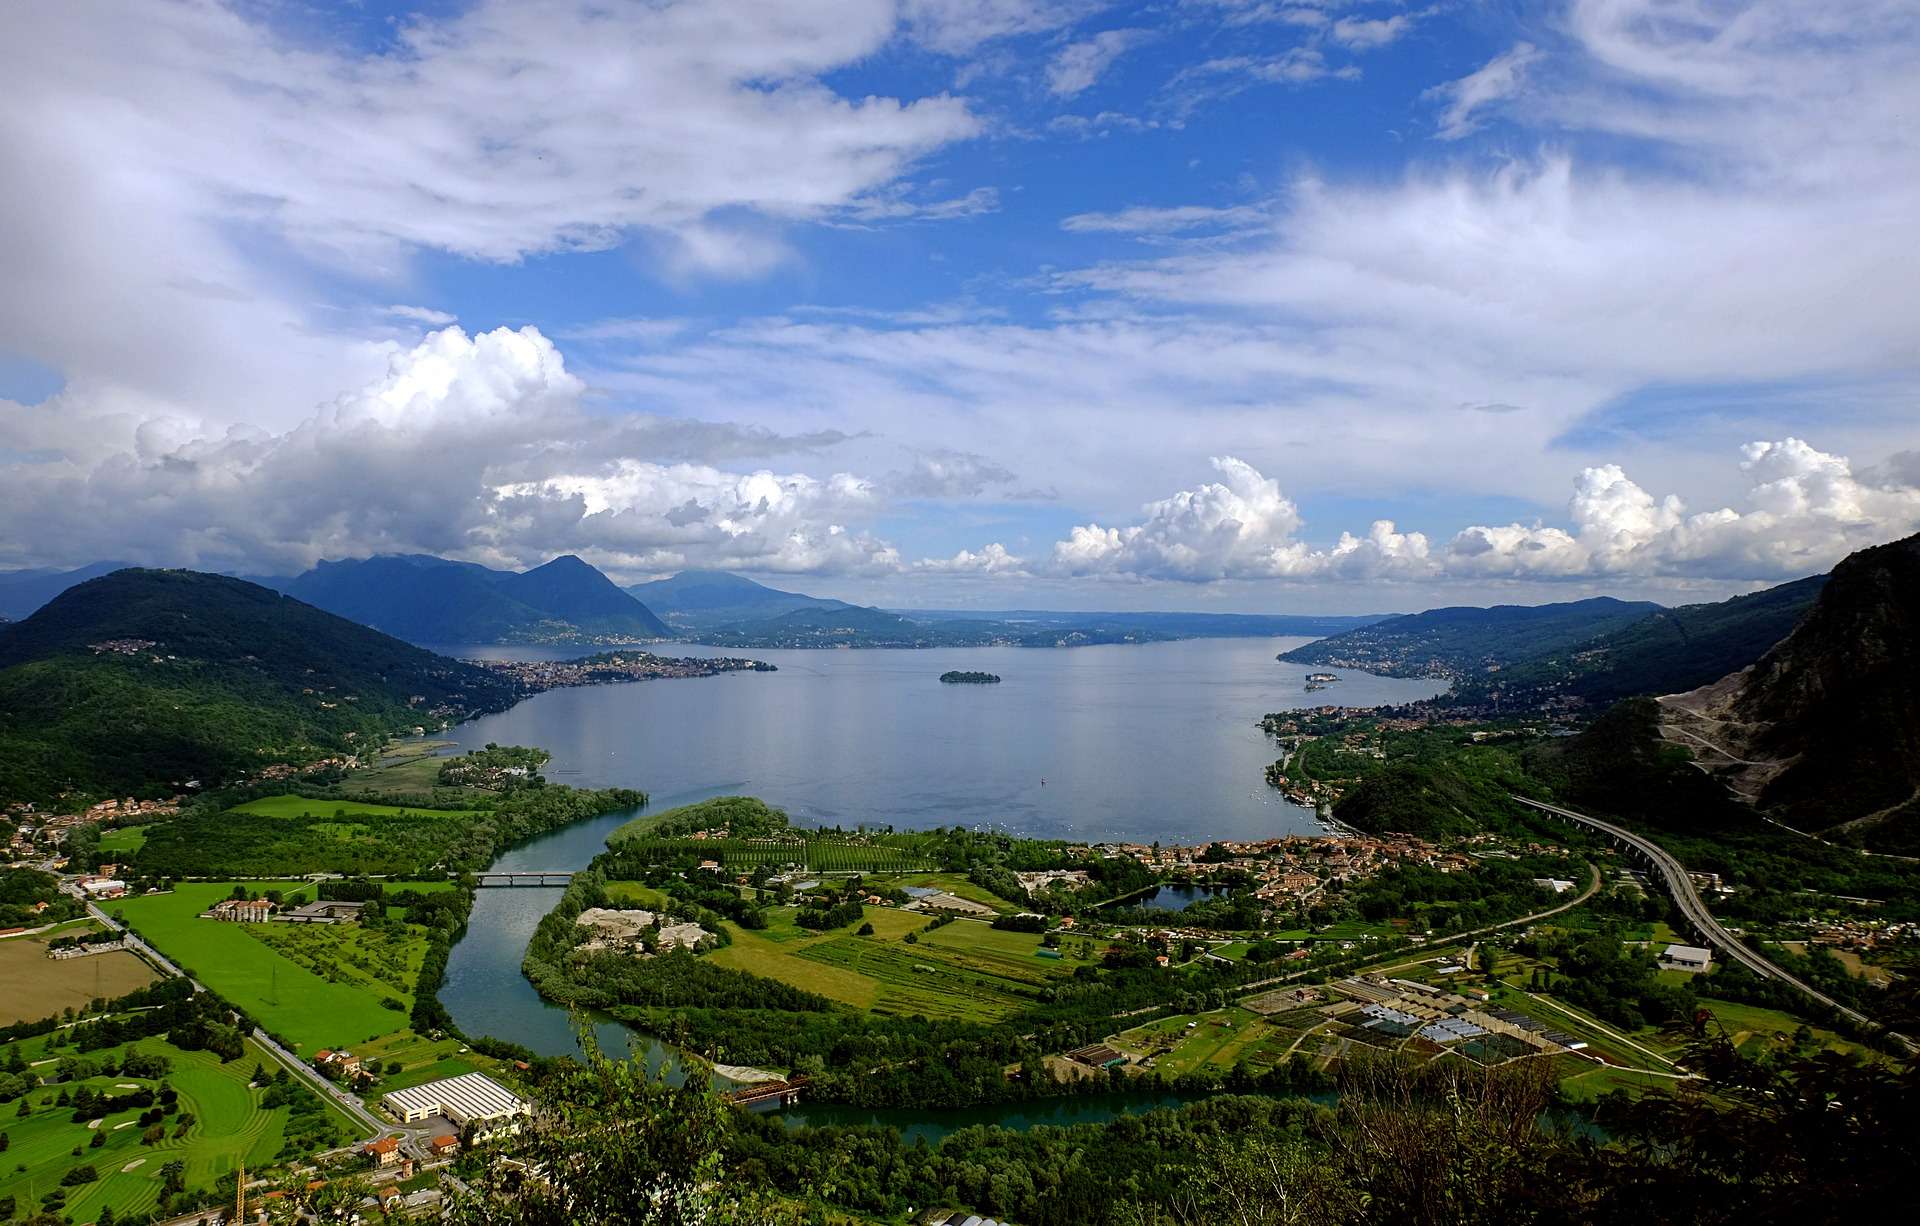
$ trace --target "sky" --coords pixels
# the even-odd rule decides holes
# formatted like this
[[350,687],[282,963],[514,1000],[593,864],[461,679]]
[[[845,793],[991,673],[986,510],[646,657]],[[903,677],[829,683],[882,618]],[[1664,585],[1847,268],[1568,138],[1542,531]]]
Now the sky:
[[717,566],[804,591],[896,607],[1395,612],[1456,603],[1541,603],[1603,593],[1675,603],[1724,597],[1826,569],[1849,552],[1920,528],[1920,10],[1908,0],[1161,0],[786,0],[341,4],[261,0],[26,0],[0,8],[0,503],[0,569],[113,560],[285,576],[327,559],[416,551],[517,568],[575,552],[624,582]]

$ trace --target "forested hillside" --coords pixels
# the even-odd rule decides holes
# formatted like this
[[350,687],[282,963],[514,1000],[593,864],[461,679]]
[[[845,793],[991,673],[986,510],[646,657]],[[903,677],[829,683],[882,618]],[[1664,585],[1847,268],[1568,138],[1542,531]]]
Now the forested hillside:
[[1313,642],[1282,654],[1281,659],[1291,662],[1356,668],[1389,676],[1462,679],[1500,670],[1513,663],[1536,659],[1632,624],[1660,608],[1656,604],[1599,597],[1575,602],[1539,606],[1449,607],[1393,618]]
[[207,784],[245,774],[277,761],[300,761],[377,744],[388,733],[503,708],[516,697],[511,684],[494,674],[420,649],[248,582],[196,572],[128,569],[70,588],[23,622],[0,629],[0,797],[42,800],[70,790],[86,794],[164,794],[193,779]]

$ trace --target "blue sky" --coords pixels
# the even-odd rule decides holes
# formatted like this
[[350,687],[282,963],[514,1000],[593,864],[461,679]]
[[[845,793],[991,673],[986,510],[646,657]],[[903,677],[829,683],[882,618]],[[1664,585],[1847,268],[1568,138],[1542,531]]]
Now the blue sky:
[[1188,0],[1154,4],[941,0],[756,3],[323,5],[162,1],[118,6],[15,5],[0,18],[13,107],[0,121],[0,170],[31,189],[1,203],[0,432],[0,566],[79,563],[105,556],[262,573],[372,552],[427,551],[516,567],[576,551],[625,580],[720,565],[799,588],[899,605],[1395,610],[1468,600],[1540,602],[1602,591],[1673,601],[1720,596],[1823,569],[1851,549],[1920,529],[1916,250],[1920,22],[1909,4],[1586,0],[1531,4],[1373,0]]

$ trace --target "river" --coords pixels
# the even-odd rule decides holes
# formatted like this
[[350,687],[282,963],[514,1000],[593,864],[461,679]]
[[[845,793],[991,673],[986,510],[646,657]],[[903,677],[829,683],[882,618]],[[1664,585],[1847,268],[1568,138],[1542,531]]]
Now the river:
[[[1192,843],[1213,837],[1254,838],[1318,831],[1313,815],[1266,788],[1262,773],[1276,753],[1256,722],[1263,713],[1335,701],[1354,706],[1410,701],[1439,692],[1439,684],[1348,673],[1329,691],[1307,695],[1303,668],[1273,657],[1305,639],[1203,639],[1171,643],[1056,649],[733,651],[777,664],[779,671],[555,690],[461,726],[447,736],[466,748],[491,742],[542,746],[553,754],[547,777],[578,786],[630,786],[648,790],[655,810],[724,794],[756,794],[807,824],[978,825],[1039,837]],[[557,903],[558,889],[519,887],[478,890],[466,934],[451,953],[442,999],[464,1032],[508,1039],[547,1055],[576,1051],[572,1019],[537,995],[519,969],[532,928]],[[495,871],[579,869],[603,848],[606,835],[632,815],[624,811],[577,824],[506,851],[491,866]],[[570,650],[442,647],[435,649],[470,657],[527,658],[578,655]],[[634,1040],[621,1025],[601,1018],[594,1026],[603,1050],[627,1055]],[[937,676],[950,669],[990,671],[1004,678],[994,686],[943,686]],[[638,1035],[650,1064],[672,1063],[670,1051]],[[676,645],[663,649],[701,655],[709,649]]]

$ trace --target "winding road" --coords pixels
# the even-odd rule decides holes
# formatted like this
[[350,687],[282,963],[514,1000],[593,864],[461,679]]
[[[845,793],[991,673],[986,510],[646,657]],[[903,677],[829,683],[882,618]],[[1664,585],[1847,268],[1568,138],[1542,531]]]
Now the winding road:
[[[1699,897],[1683,865],[1655,843],[1620,826],[1561,807],[1515,795],[1511,798],[1532,808],[1606,835],[1637,853],[1656,871],[1691,929],[1730,958],[1760,976],[1780,981],[1868,1030],[1879,1030],[1879,1024],[1785,971],[1743,943],[1719,923]],[[1902,1034],[1888,1033],[1909,1052],[1920,1051],[1920,1046]]]

